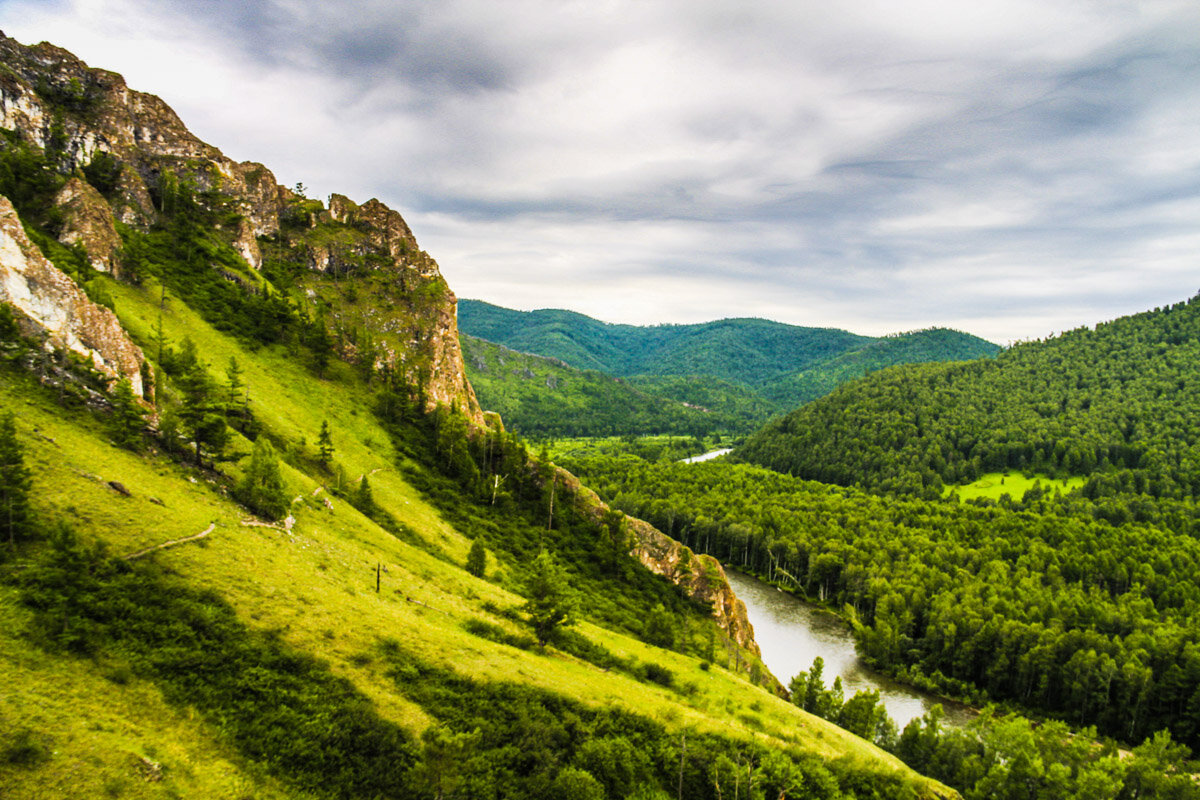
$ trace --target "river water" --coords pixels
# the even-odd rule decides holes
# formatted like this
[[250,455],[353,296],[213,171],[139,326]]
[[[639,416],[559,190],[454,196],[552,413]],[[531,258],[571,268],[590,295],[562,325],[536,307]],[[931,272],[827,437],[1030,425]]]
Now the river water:
[[679,462],[688,464],[705,462],[732,452],[732,448],[724,448],[707,452],[703,454],[684,459]]
[[858,658],[850,629],[844,621],[832,613],[803,601],[764,582],[732,570],[727,570],[728,579],[735,593],[744,603],[766,666],[785,686],[797,672],[807,672],[818,655],[824,659],[824,681],[828,688],[836,676],[841,676],[846,700],[860,689],[880,691],[882,701],[900,730],[912,719],[922,715],[939,702],[945,710],[945,723],[962,726],[971,717],[967,707],[913,689],[868,668]]

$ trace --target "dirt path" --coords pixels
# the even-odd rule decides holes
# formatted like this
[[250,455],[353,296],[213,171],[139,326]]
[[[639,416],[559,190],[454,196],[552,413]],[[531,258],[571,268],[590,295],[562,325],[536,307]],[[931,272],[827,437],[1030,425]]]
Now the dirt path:
[[205,538],[215,529],[216,523],[214,522],[200,533],[180,539],[168,541],[127,555],[122,558],[125,560],[132,560],[143,557],[149,553],[189,542],[199,540]]

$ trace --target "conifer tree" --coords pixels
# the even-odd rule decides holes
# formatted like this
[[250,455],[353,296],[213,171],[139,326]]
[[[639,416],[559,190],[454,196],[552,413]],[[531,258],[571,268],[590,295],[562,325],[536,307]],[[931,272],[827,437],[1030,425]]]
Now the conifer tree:
[[266,437],[260,436],[255,443],[250,463],[243,478],[238,484],[234,493],[237,500],[261,516],[273,520],[281,519],[286,513],[289,504],[280,469],[278,458],[274,449]]
[[323,420],[318,438],[318,461],[323,468],[328,468],[333,456],[334,450],[332,439],[327,420]]
[[528,615],[539,645],[543,646],[552,639],[557,629],[574,623],[575,597],[568,584],[565,572],[547,551],[542,550],[534,561],[531,572],[525,586],[528,599],[523,609]]
[[181,374],[175,379],[182,393],[182,406],[179,413],[179,418],[185,432],[193,444],[196,466],[202,466],[202,457],[205,448],[216,455],[220,454],[228,440],[228,431],[224,416],[224,404],[217,399],[217,388],[195,355],[194,346],[189,347],[190,342],[186,341],[180,359]]
[[248,415],[248,397],[245,391],[245,384],[242,378],[242,370],[236,358],[231,356],[227,368],[226,392],[227,394],[224,411],[227,419],[231,417],[242,421],[234,425],[244,432],[245,428],[244,422]]
[[18,440],[13,416],[11,412],[0,418],[0,528],[4,533],[11,548],[18,539],[26,537],[31,531],[29,496],[32,482],[30,473],[24,462],[23,450]]
[[352,504],[363,513],[368,516],[372,516],[375,512],[376,508],[367,475],[363,474],[352,499]]
[[133,393],[130,382],[125,378],[117,383],[112,395],[112,429],[114,438],[117,444],[130,450],[141,450],[145,421],[144,415]]

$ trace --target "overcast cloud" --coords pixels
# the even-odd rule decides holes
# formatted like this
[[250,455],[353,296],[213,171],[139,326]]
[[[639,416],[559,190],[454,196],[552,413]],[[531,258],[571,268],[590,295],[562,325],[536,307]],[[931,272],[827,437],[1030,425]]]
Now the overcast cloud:
[[50,40],[170,102],[193,131],[234,158],[262,161],[286,184],[304,181],[313,197],[339,191],[361,202],[374,195],[402,212],[458,294],[519,308],[565,307],[618,323],[688,322],[751,315],[875,334],[947,324],[1006,344],[1188,298],[1200,290],[1200,9],[1195,1],[980,0],[728,2],[697,0],[466,0],[362,2],[279,0],[0,0],[0,29],[25,43]]

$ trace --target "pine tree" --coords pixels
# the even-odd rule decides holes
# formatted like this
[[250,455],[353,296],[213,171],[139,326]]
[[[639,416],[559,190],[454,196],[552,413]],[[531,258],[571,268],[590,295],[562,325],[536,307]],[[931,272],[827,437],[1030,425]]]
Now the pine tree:
[[217,388],[194,353],[194,347],[189,348],[185,342],[184,354],[180,356],[182,371],[176,380],[182,395],[182,405],[179,416],[183,428],[193,444],[196,467],[202,466],[203,451],[207,449],[215,455],[219,455],[228,441],[228,431],[224,416],[224,404],[217,399]]
[[480,538],[476,538],[473,542],[466,559],[466,570],[472,575],[478,577],[483,577],[486,571],[486,564],[487,556],[485,548]]
[[547,551],[542,550],[534,561],[525,587],[528,600],[522,608],[528,615],[539,645],[543,646],[552,639],[557,629],[574,623],[575,597],[568,584],[565,572]]
[[318,461],[323,468],[328,468],[333,456],[334,450],[332,439],[327,420],[323,420],[318,438]]
[[280,469],[278,458],[274,449],[266,437],[260,436],[255,443],[250,463],[244,476],[235,489],[234,494],[236,499],[260,516],[273,520],[279,520],[286,514],[289,504]]
[[0,419],[0,530],[4,531],[11,548],[18,539],[27,537],[31,532],[32,527],[29,503],[29,494],[32,484],[30,472],[24,463],[23,450],[18,440],[13,416],[10,412]]
[[240,365],[235,358],[231,356],[226,372],[227,376],[226,386],[225,415],[227,419],[231,417],[243,421],[236,426],[245,431],[244,421],[248,414],[248,398],[244,390],[245,386]]
[[143,442],[143,433],[145,429],[145,420],[144,415],[132,391],[130,382],[125,378],[117,383],[112,395],[112,418],[111,422],[114,439],[118,445],[133,450],[140,450]]
[[359,485],[355,491],[351,501],[354,506],[361,512],[369,517],[375,513],[376,508],[369,482],[366,474],[364,474],[359,481]]

